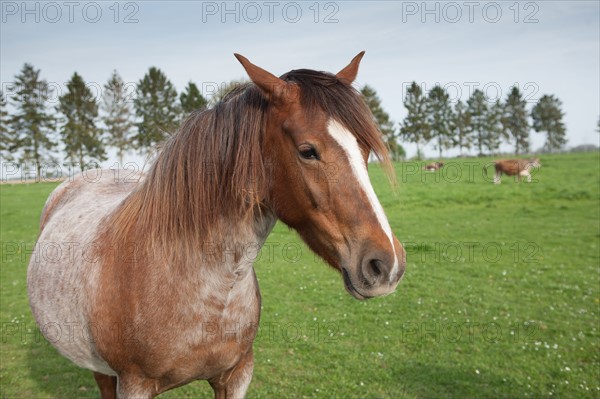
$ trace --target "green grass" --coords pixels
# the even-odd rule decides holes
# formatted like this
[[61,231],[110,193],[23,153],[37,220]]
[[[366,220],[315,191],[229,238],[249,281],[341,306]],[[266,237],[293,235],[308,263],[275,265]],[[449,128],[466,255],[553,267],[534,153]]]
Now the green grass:
[[[600,276],[599,153],[544,156],[534,184],[517,183],[506,175],[499,187],[485,180],[481,166],[490,159],[453,160],[443,174],[430,174],[414,168],[415,164],[396,164],[399,185],[395,196],[380,169],[371,167],[372,180],[396,234],[409,251],[406,275],[396,294],[359,303],[345,292],[339,275],[316,259],[286,226],[277,225],[255,267],[264,299],[260,334],[255,342],[255,373],[247,397],[404,398],[431,397],[534,397],[591,398],[600,396]],[[36,334],[26,295],[26,264],[38,231],[38,218],[45,199],[56,184],[1,186],[2,254],[0,308],[2,331],[0,378],[2,398],[95,397],[99,395],[90,372],[75,367]],[[212,392],[206,382],[197,382],[166,393],[163,397],[212,397]]]

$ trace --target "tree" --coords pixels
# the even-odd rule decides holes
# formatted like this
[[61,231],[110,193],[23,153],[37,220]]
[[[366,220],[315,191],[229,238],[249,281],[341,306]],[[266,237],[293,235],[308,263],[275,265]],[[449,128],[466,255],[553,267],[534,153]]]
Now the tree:
[[504,125],[507,130],[515,141],[515,151],[518,155],[521,151],[528,152],[529,150],[529,129],[528,114],[526,110],[526,103],[517,87],[513,87],[507,98],[505,105],[505,112],[504,116],[505,120]]
[[127,150],[133,148],[133,133],[132,129],[134,125],[132,121],[132,110],[130,105],[127,100],[127,96],[125,83],[115,70],[104,87],[104,90],[101,107],[104,114],[102,118],[107,136],[107,144],[116,148],[121,168],[123,164],[123,156]]
[[393,160],[400,160],[405,156],[405,152],[403,148],[397,141],[398,136],[393,121],[391,121],[388,113],[384,111],[381,105],[381,101],[377,95],[376,91],[371,87],[366,85],[361,89],[361,93],[373,116],[374,120],[382,134],[384,139],[386,142],[390,152],[390,158]]
[[146,75],[137,83],[137,97],[134,101],[136,113],[140,120],[137,124],[138,131],[135,137],[137,148],[143,151],[162,141],[171,133],[176,129],[178,120],[181,113],[177,104],[177,93],[173,85],[167,78],[165,74],[156,67],[151,67]]
[[409,142],[417,144],[417,157],[421,157],[420,145],[426,145],[431,139],[431,129],[428,123],[427,116],[427,99],[423,94],[421,88],[413,81],[411,85],[408,89],[404,101],[404,105],[408,113],[401,125],[400,134],[403,139]]
[[476,89],[467,101],[467,110],[471,123],[471,128],[475,135],[475,139],[478,150],[478,155],[483,155],[484,140],[484,136],[487,129],[486,125],[487,125],[486,115],[488,111],[488,106],[486,98],[482,90]]
[[7,108],[7,100],[2,91],[0,91],[0,153],[3,157],[7,159],[12,159],[11,154],[14,150],[15,140],[14,136],[10,134],[8,124],[9,122]]
[[196,110],[202,109],[207,107],[208,102],[202,95],[196,84],[190,81],[184,90],[180,95],[180,99],[181,107],[183,113],[183,117],[192,112]]
[[70,80],[67,84],[67,92],[63,95],[59,97],[59,103],[57,110],[65,116],[61,119],[62,124],[60,131],[67,155],[71,162],[77,162],[82,172],[85,164],[92,160],[99,161],[106,159],[105,152],[100,136],[102,131],[96,127],[95,120],[98,115],[98,105],[92,93],[85,83],[82,77],[75,72]]
[[454,119],[453,110],[450,104],[448,93],[440,85],[436,85],[429,91],[427,105],[428,123],[431,128],[431,133],[432,137],[436,142],[436,148],[438,149],[440,158],[442,157],[442,150],[451,148],[454,143],[453,133],[454,129],[452,122]]
[[504,106],[498,99],[496,102],[489,106],[485,115],[485,122],[483,125],[482,146],[487,149],[488,153],[494,153],[500,146],[502,137],[507,138],[504,126]]
[[239,80],[231,80],[230,82],[222,84],[216,92],[211,95],[209,102],[209,107],[213,107],[220,101],[225,98],[227,94],[241,86],[243,86],[249,83],[249,80],[243,79]]
[[533,122],[533,127],[536,132],[546,132],[546,142],[544,146],[546,150],[552,152],[561,149],[566,143],[566,130],[562,119],[564,115],[561,109],[562,105],[561,101],[557,98],[551,95],[543,95],[531,111],[531,115]]
[[13,132],[12,146],[16,151],[20,151],[20,161],[35,161],[37,174],[39,178],[42,163],[51,160],[51,151],[57,144],[52,136],[55,125],[55,117],[47,112],[46,106],[48,99],[53,94],[46,80],[40,78],[40,69],[36,70],[31,64],[25,63],[19,75],[15,76],[16,92],[11,99],[16,110],[9,122]]
[[459,148],[460,154],[463,155],[463,149],[468,149],[471,147],[473,140],[471,125],[471,116],[468,111],[466,105],[459,99],[454,108],[454,116],[453,125],[455,130],[454,135],[456,144]]

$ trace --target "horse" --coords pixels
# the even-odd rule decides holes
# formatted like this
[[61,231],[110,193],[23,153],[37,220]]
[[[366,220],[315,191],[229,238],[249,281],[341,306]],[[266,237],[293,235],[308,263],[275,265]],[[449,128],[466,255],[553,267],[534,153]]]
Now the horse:
[[435,162],[428,164],[423,167],[423,170],[427,171],[431,171],[434,172],[440,169],[444,166],[444,162]]
[[[208,380],[216,398],[244,398],[253,374],[253,343],[259,324],[261,297],[252,262],[278,219],[297,232],[307,246],[341,274],[346,292],[359,300],[393,293],[405,271],[406,252],[394,234],[370,182],[367,170],[369,154],[376,154],[394,181],[383,139],[360,93],[353,86],[364,51],[336,74],[298,68],[278,77],[235,53],[252,82],[234,90],[212,108],[193,112],[164,144],[148,171],[134,180],[117,171],[98,171],[95,181],[79,176],[61,184],[52,192],[43,208],[37,244],[29,265],[27,283],[31,310],[42,333],[60,353],[77,365],[92,371],[103,398],[152,398],[161,393],[196,380]],[[321,177],[327,165],[334,165],[335,176]]]
[[[495,184],[501,184],[501,177],[503,173],[509,176],[516,176],[520,181],[521,177],[526,177],[528,182],[532,182],[531,173],[531,169],[542,167],[539,158],[532,158],[530,159],[516,159],[498,160],[494,161],[495,174],[494,179]],[[487,173],[487,166],[486,168],[486,175]]]

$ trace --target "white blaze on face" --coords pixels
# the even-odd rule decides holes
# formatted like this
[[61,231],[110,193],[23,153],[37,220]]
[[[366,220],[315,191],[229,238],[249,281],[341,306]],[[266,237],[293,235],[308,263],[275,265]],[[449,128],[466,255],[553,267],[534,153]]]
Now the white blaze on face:
[[330,135],[342,148],[345,152],[347,156],[354,175],[363,191],[366,195],[373,211],[383,230],[388,237],[394,254],[394,264],[390,274],[390,280],[394,277],[398,271],[399,265],[398,259],[393,242],[393,236],[389,223],[382,207],[373,189],[363,157],[363,156],[355,136],[335,120],[330,119],[328,123],[328,131]]

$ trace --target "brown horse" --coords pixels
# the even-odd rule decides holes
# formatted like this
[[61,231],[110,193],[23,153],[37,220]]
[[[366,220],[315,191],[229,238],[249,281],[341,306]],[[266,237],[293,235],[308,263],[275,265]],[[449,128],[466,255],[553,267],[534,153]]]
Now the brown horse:
[[521,177],[525,177],[528,183],[532,181],[531,174],[531,169],[542,167],[539,158],[532,158],[530,159],[514,159],[498,160],[494,161],[495,174],[494,179],[494,184],[500,184],[502,174],[505,174],[509,176],[517,176],[519,182]]
[[[236,54],[253,83],[235,90],[214,107],[191,114],[177,133],[168,140],[147,174],[133,184],[113,171],[105,171],[92,184],[81,177],[62,184],[50,195],[41,216],[41,232],[28,269],[28,290],[32,312],[45,337],[65,356],[80,366],[93,371],[103,398],[148,398],[195,380],[208,380],[218,398],[244,397],[253,373],[252,344],[258,329],[261,298],[252,263],[278,218],[295,230],[312,249],[342,274],[346,290],[358,300],[393,293],[405,270],[405,252],[392,231],[367,175],[367,158],[374,152],[389,167],[385,145],[361,96],[352,86],[363,52],[336,75],[312,70],[294,70],[278,78]],[[335,178],[322,178],[325,165],[335,165]]]
[[434,172],[441,169],[444,165],[444,162],[435,162],[427,164],[423,168],[423,170],[430,171]]

